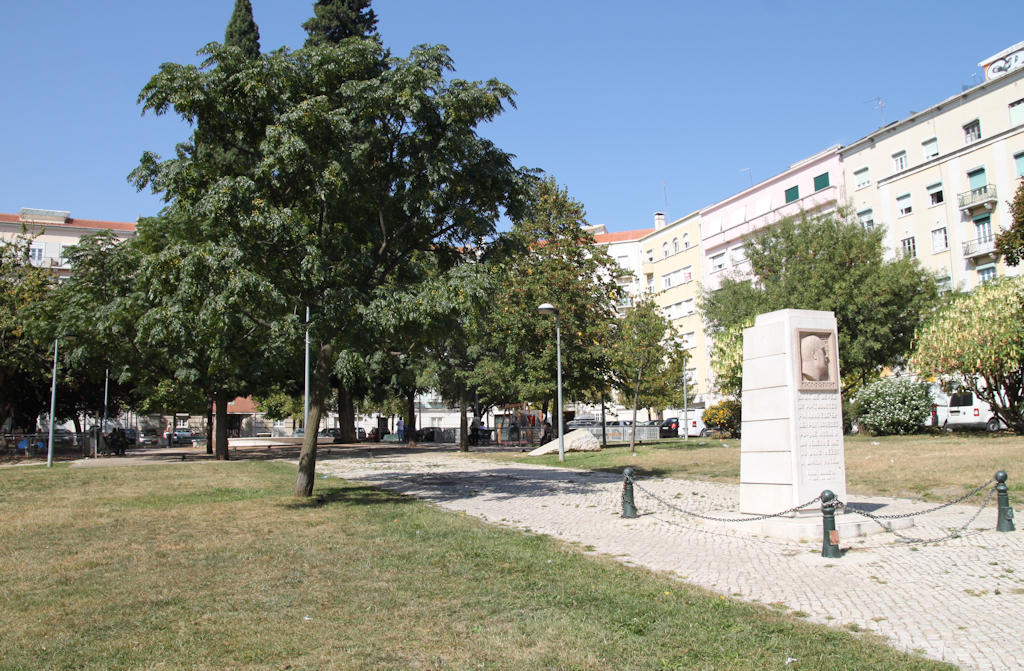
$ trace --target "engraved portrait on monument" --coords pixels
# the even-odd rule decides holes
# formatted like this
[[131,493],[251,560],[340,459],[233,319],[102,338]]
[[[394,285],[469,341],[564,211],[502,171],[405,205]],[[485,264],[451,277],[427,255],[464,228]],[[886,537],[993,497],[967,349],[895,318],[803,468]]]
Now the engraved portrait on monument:
[[798,329],[795,333],[795,342],[798,354],[796,360],[798,367],[798,391],[838,391],[838,378],[835,333],[830,331],[806,330]]

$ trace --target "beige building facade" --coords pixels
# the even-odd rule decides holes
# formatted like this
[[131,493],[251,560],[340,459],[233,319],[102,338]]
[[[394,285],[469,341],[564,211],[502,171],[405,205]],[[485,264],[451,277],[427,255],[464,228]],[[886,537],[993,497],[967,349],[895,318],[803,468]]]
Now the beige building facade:
[[136,236],[136,224],[132,222],[115,222],[73,218],[68,211],[23,208],[16,214],[0,213],[0,240],[13,240],[25,235],[31,239],[29,251],[30,262],[34,265],[47,268],[59,277],[70,276],[71,268],[65,255],[67,249],[77,244],[84,237],[110,230],[118,240],[125,240]]
[[1024,41],[978,64],[986,70],[986,81],[905,119],[892,123],[840,150],[850,203],[865,227],[885,226],[888,253],[918,258],[924,267],[936,272],[948,289],[970,290],[988,280],[1021,272],[1018,268],[1007,267],[994,248],[995,235],[1010,226],[1009,204],[1024,173]]

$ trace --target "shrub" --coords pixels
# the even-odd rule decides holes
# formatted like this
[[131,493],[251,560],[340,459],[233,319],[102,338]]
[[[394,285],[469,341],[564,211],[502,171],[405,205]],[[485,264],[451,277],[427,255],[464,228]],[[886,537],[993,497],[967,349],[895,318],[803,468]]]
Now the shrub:
[[741,405],[739,401],[727,399],[706,409],[702,416],[704,424],[732,436],[738,435],[741,423]]
[[891,377],[866,385],[857,395],[856,400],[857,414],[863,427],[875,435],[900,435],[918,432],[924,428],[924,423],[930,415],[933,402],[928,384],[905,377]]

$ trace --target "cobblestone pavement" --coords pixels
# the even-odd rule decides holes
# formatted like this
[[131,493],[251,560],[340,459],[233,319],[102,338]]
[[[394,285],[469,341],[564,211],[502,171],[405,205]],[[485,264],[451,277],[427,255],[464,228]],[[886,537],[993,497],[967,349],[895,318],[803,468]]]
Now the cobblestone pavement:
[[[631,520],[621,518],[622,477],[616,475],[485,460],[442,451],[416,454],[386,453],[371,457],[361,450],[320,458],[317,472],[406,494],[495,523],[557,537],[633,565],[669,572],[685,581],[737,599],[785,606],[815,622],[876,632],[896,647],[977,670],[1024,668],[1024,640],[1021,636],[1024,602],[1024,531],[997,534],[994,498],[962,537],[935,543],[907,544],[887,532],[842,541],[843,558],[822,559],[820,542],[798,542],[766,537],[747,523],[710,522],[685,515],[672,508],[724,517],[737,517],[739,486],[661,478],[638,481],[636,504],[641,516]],[[966,524],[978,511],[983,495],[968,502],[915,518],[915,526],[900,533],[918,538],[939,538]],[[927,510],[935,505],[907,500],[850,496],[850,502],[882,515]]]

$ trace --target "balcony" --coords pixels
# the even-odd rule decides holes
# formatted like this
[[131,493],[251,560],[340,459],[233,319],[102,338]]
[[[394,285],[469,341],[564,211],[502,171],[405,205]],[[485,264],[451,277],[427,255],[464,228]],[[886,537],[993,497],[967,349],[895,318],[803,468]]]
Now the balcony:
[[970,259],[987,256],[997,256],[995,244],[995,235],[989,234],[973,240],[967,241],[962,244],[964,257]]
[[996,189],[995,185],[988,184],[983,186],[958,195],[959,205],[959,210],[971,210],[975,208],[983,207],[989,210],[993,209],[997,200]]

